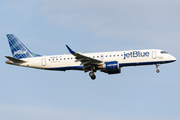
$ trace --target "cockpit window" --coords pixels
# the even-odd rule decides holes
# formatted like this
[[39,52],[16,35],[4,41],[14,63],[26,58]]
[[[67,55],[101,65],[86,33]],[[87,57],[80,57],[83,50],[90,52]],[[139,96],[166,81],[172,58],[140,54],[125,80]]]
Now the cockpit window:
[[161,54],[167,54],[169,53],[165,51],[161,51]]

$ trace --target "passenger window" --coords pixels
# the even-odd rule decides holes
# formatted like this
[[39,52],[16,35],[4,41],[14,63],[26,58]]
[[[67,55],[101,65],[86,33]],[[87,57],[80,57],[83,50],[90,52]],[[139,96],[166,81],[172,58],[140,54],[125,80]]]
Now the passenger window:
[[111,58],[111,55],[110,56]]
[[115,58],[115,55],[114,56]]
[[66,59],[65,57],[64,60]]

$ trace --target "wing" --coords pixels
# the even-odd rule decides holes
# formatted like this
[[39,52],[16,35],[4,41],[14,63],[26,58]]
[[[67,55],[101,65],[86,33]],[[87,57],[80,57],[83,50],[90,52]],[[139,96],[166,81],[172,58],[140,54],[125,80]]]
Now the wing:
[[77,62],[80,61],[82,65],[85,65],[83,66],[88,65],[96,65],[104,62],[90,57],[89,57],[77,52],[75,52],[70,48],[69,47],[67,44],[66,46],[71,54],[74,55]]

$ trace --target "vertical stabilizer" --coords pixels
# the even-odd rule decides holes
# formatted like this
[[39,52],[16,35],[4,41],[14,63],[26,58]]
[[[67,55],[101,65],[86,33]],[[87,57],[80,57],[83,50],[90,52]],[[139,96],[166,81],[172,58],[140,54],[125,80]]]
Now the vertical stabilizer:
[[13,57],[17,59],[27,58],[40,56],[40,55],[33,53],[30,51],[28,49],[15,35],[11,34],[7,34],[7,36],[10,47]]

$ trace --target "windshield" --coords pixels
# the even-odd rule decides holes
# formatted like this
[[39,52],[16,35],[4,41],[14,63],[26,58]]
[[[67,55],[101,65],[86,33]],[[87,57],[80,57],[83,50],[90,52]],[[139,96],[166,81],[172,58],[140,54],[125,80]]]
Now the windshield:
[[165,51],[161,51],[161,54],[167,54],[169,53]]

